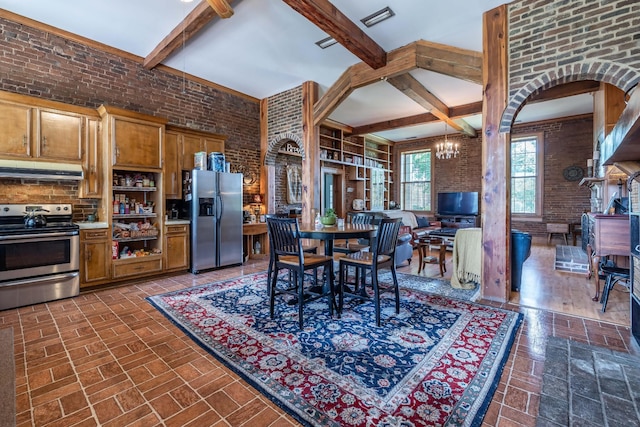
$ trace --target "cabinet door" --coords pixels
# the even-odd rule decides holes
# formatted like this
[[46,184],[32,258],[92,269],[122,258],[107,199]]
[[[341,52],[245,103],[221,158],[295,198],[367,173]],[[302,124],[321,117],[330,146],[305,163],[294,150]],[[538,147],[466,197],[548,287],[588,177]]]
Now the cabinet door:
[[215,152],[219,152],[224,153],[224,141],[218,139],[212,138],[204,138],[203,141],[204,146],[204,150],[208,153]]
[[30,144],[31,138],[31,120],[32,108],[14,104],[0,102],[0,155],[6,155],[16,157],[31,157],[31,151]]
[[192,170],[194,167],[194,153],[202,151],[205,151],[205,148],[203,139],[197,136],[186,134],[184,134],[182,140],[182,170]]
[[38,110],[38,131],[37,157],[57,160],[78,161],[82,160],[82,147],[83,117],[65,112],[46,110]]
[[81,286],[88,285],[95,285],[109,279],[110,266],[109,262],[110,258],[110,242],[108,239],[108,229],[101,229],[99,230],[83,230],[81,234]]
[[189,266],[188,249],[189,241],[188,235],[187,226],[179,225],[181,226],[167,226],[165,238],[165,258],[164,262],[165,270],[187,270]]
[[92,118],[87,118],[84,139],[83,169],[84,177],[80,187],[80,198],[100,198],[102,192],[101,188],[100,145],[100,120]]
[[165,153],[164,176],[163,174],[164,183],[165,199],[180,199],[182,191],[181,182],[181,149],[180,145],[181,139],[179,134],[174,132],[166,132],[165,139]]
[[113,142],[114,146],[113,155],[113,165],[122,166],[162,169],[162,145],[164,125],[160,125],[155,123],[145,123],[115,116],[113,124]]

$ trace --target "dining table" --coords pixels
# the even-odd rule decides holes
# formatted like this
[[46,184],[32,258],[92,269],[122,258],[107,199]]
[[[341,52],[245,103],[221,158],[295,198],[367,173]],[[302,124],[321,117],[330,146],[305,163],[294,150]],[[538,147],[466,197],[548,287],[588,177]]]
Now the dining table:
[[305,239],[324,240],[324,254],[331,257],[333,254],[334,240],[363,238],[364,239],[371,239],[375,237],[377,228],[375,225],[365,224],[356,224],[346,223],[342,226],[332,225],[323,225],[317,229],[315,223],[300,223],[299,226],[300,237]]

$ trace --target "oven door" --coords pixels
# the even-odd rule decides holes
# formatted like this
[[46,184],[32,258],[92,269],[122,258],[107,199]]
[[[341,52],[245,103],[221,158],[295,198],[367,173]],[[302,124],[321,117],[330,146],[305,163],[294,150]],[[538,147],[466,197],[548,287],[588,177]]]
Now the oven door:
[[0,236],[0,282],[23,279],[48,275],[75,272],[79,271],[79,236],[77,230],[68,232],[48,232],[29,234]]

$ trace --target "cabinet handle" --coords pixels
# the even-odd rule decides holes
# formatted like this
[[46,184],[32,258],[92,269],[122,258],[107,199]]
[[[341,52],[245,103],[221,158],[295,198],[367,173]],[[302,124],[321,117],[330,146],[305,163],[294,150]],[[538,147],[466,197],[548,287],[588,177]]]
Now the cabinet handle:
[[88,261],[92,261],[92,252],[90,249],[87,254]]
[[116,157],[119,157],[120,153],[118,152],[120,151],[118,147],[117,146],[115,151],[116,151],[115,155],[116,153]]
[[90,170],[91,174],[95,174],[95,166],[92,165],[90,168]]
[[25,135],[27,134],[23,135],[23,146],[25,146],[26,148],[27,144],[27,135]]
[[46,147],[47,143],[47,137],[45,136],[43,136],[43,141],[42,143],[43,147]]

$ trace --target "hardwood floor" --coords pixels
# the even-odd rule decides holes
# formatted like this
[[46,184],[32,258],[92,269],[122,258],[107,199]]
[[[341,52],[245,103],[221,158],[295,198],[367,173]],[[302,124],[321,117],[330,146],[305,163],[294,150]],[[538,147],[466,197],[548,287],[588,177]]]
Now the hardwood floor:
[[[266,259],[239,266],[195,275],[186,273],[100,290],[83,292],[79,297],[0,312],[0,327],[12,327],[14,331],[17,395],[17,426],[277,426],[298,425],[293,419],[188,338],[143,299],[147,296],[266,270]],[[553,248],[536,244],[524,267],[522,291],[505,304],[479,302],[523,312],[524,319],[484,421],[483,426],[535,426],[539,400],[547,337],[556,336],[608,347],[615,350],[640,354],[629,330],[628,295],[621,287],[612,294],[606,314],[600,313],[599,304],[590,300],[594,285],[583,276],[553,271]],[[440,277],[438,264],[427,264],[420,276]],[[400,272],[416,274],[418,269],[416,254],[411,265],[398,268]],[[448,255],[446,277],[450,277],[451,263]]]

